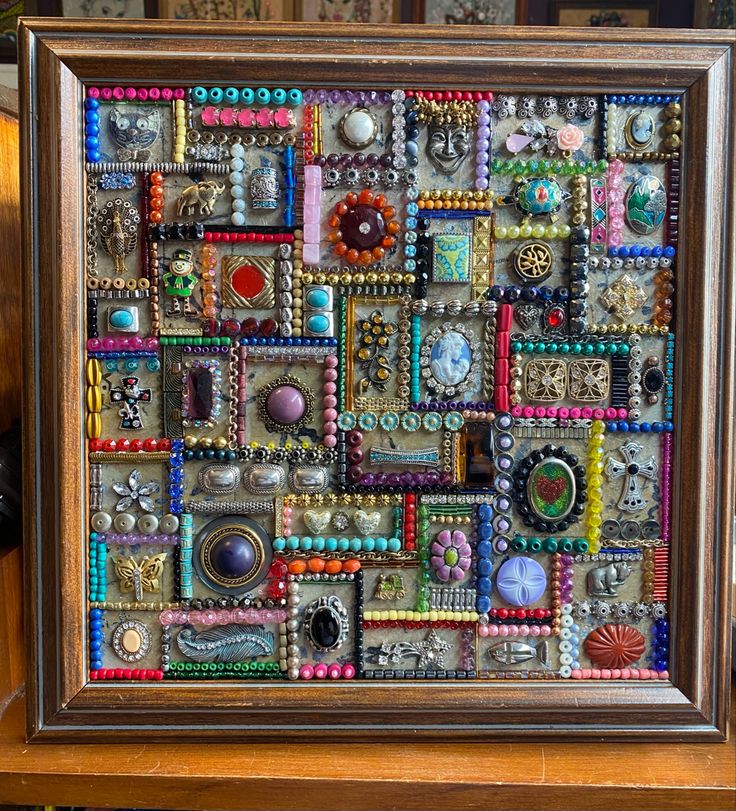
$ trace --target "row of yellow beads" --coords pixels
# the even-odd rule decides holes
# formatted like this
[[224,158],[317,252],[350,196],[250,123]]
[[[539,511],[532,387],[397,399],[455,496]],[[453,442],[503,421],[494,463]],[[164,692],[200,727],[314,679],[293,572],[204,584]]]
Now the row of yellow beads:
[[586,514],[586,535],[589,545],[589,554],[595,554],[599,552],[600,546],[603,504],[602,491],[603,480],[602,475],[604,466],[603,462],[604,422],[596,419],[592,425],[588,446],[587,478],[588,484],[588,502]]
[[382,611],[363,611],[363,620],[376,622],[389,621],[431,622],[444,621],[467,622],[476,622],[480,615],[475,611],[463,611],[433,610],[425,612],[406,610],[384,610]]
[[174,101],[174,122],[175,126],[174,157],[174,163],[181,164],[185,163],[185,154],[186,134],[187,130],[186,123],[186,113],[185,102],[182,98]]

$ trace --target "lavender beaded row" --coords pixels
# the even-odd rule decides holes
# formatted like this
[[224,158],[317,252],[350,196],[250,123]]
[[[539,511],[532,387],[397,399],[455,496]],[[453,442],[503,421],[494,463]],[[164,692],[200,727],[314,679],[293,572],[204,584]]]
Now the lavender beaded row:
[[452,484],[453,478],[451,473],[431,471],[425,472],[411,472],[407,471],[403,473],[367,473],[363,475],[359,482],[362,486],[373,487],[380,487],[384,486],[393,487],[406,486],[404,487],[445,486]]
[[303,91],[303,102],[308,105],[329,103],[338,104],[379,105],[385,105],[391,103],[391,91],[361,91],[332,89],[334,90],[319,89]]
[[218,354],[216,353],[226,354],[230,352],[231,344],[224,345],[205,345],[201,346],[197,345],[182,345],[181,348],[185,354]]
[[179,535],[155,534],[135,534],[127,533],[123,534],[115,533],[108,533],[103,535],[99,535],[97,539],[99,543],[104,543],[108,545],[169,545],[174,546],[179,545],[180,541]]
[[490,125],[491,121],[490,112],[490,104],[486,99],[477,103],[478,119],[476,135],[476,170],[475,189],[483,191],[488,189],[490,173],[490,142],[491,134]]
[[366,166],[369,168],[375,168],[380,165],[383,168],[392,168],[394,165],[394,160],[390,154],[378,155],[374,153],[365,154],[361,152],[354,153],[356,154],[346,153],[338,154],[333,152],[326,156],[321,154],[315,154],[312,160],[312,164],[317,166],[335,168],[339,166],[343,168],[356,168]]

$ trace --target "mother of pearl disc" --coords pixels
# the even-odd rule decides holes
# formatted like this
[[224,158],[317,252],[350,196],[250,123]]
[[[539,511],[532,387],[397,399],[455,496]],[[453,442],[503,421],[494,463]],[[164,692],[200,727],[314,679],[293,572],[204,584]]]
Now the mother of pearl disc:
[[344,140],[350,145],[357,147],[363,147],[369,145],[375,139],[376,131],[376,126],[375,121],[371,114],[365,109],[357,108],[348,112],[343,118],[341,124],[341,129]]

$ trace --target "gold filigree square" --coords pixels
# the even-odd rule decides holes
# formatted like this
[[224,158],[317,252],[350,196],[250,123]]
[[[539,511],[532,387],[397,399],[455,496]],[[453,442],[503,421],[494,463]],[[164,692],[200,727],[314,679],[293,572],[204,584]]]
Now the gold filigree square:
[[583,402],[597,402],[608,397],[610,386],[610,374],[608,361],[599,359],[578,359],[570,361],[568,369],[568,389],[569,395],[572,399]]
[[563,361],[556,359],[543,360],[539,359],[533,359],[527,362],[524,371],[526,392],[529,399],[540,402],[554,402],[564,398],[567,381],[567,368]]

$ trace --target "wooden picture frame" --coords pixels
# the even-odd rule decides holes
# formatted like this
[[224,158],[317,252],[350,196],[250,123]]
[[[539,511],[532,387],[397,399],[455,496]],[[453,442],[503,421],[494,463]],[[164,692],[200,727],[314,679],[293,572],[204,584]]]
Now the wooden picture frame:
[[[730,672],[730,582],[733,530],[735,291],[736,236],[734,175],[733,32],[589,31],[559,28],[401,27],[145,22],[65,21],[26,18],[20,26],[24,213],[24,497],[28,679],[28,738],[39,741],[182,740],[394,741],[411,739],[520,740],[723,741],[726,734]],[[676,274],[676,346],[674,462],[670,579],[672,644],[670,678],[652,682],[557,681],[373,682],[230,684],[223,682],[132,684],[89,680],[85,596],[87,506],[79,488],[86,475],[83,261],[84,206],[82,110],[85,84],[141,83],[239,83],[279,87],[285,80],[284,48],[289,52],[288,75],[298,75],[305,86],[347,87],[350,76],[369,75],[376,88],[407,87],[484,87],[488,77],[505,91],[555,88],[569,93],[675,93],[682,96],[683,120],[679,264],[687,271]]]
[[[620,27],[652,27],[657,25],[659,5],[658,0],[643,2],[636,0],[624,0],[620,2],[596,4],[587,0],[552,0],[550,7],[550,22],[555,25],[568,26],[595,27],[612,27],[614,23],[605,19],[607,13],[617,14],[626,21],[626,26]],[[596,23],[591,22],[593,17],[602,18]]]

